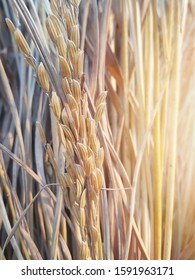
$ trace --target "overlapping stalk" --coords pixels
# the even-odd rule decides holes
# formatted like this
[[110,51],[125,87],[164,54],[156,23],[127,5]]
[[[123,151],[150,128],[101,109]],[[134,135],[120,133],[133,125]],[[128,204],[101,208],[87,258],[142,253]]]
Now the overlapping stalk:
[[[17,128],[14,142],[30,136],[26,133],[23,125],[26,114],[25,109],[17,108],[17,94],[21,99],[33,101],[30,92],[33,68],[39,87],[32,88],[34,98],[32,108],[37,122],[35,132],[39,131],[40,137],[31,133],[33,145],[31,160],[43,183],[35,175],[31,190],[17,172],[12,178],[9,168],[3,164],[4,157],[0,157],[1,175],[3,186],[1,206],[4,202],[12,215],[12,225],[17,224],[16,217],[29,202],[37,192],[47,183],[60,185],[61,187],[52,187],[50,192],[44,189],[31,211],[24,228],[18,223],[18,245],[10,253],[18,258],[85,259],[146,259],[195,258],[194,245],[194,176],[194,89],[194,23],[195,7],[192,0],[184,1],[164,0],[160,1],[120,0],[122,1],[70,0],[65,1],[11,0],[20,20],[15,20],[15,15],[11,13],[13,21],[6,19],[7,24],[23,56],[18,51],[15,55],[15,63],[18,57],[24,73],[30,71],[27,94],[24,88],[15,94],[16,111],[12,118],[17,114],[21,117],[11,123],[22,128],[19,134]],[[27,151],[23,149],[23,164],[17,157],[23,144],[17,149],[5,141],[11,152],[0,143],[0,148],[19,164],[27,171]],[[8,73],[5,63],[2,59],[0,81],[7,96]],[[11,229],[6,216],[0,231],[6,229],[9,236]],[[40,247],[40,252],[25,249],[34,242]],[[40,87],[45,94],[40,96],[37,116],[36,99]],[[16,186],[19,203],[15,206],[16,197],[12,191]],[[23,240],[29,225],[30,231],[27,239]],[[35,4],[39,2],[45,3],[36,10]],[[24,58],[32,67],[25,67]],[[22,182],[22,186],[15,185],[17,180]],[[9,253],[7,248],[4,255],[9,258]],[[19,80],[25,84],[21,73]],[[6,243],[2,234],[1,244]],[[11,52],[16,49],[13,42]],[[8,51],[7,60],[12,58]],[[29,143],[24,141],[26,149]],[[6,194],[11,193],[7,201]],[[7,127],[4,119],[3,128]],[[40,218],[33,220],[33,215]],[[34,46],[38,52],[33,52]],[[34,122],[31,126],[34,132]],[[17,24],[21,20],[21,27]],[[11,151],[16,152],[15,157]],[[41,238],[37,240],[39,233]]]
[[84,259],[103,259],[99,220],[99,195],[104,179],[104,174],[102,169],[104,158],[104,152],[100,144],[97,134],[97,127],[103,113],[105,106],[106,92],[103,92],[96,101],[95,107],[96,109],[94,117],[88,113],[88,101],[87,94],[84,89],[82,78],[83,72],[84,52],[79,49],[80,41],[80,34],[78,22],[78,1],[71,4],[63,4],[60,8],[56,1],[52,1],[51,4],[52,13],[46,18],[46,27],[54,48],[58,63],[57,69],[59,77],[60,87],[62,88],[65,102],[63,102],[53,86],[51,82],[45,66],[42,62],[38,65],[30,52],[30,48],[26,40],[20,30],[14,26],[8,18],[6,23],[13,34],[16,42],[28,62],[34,69],[39,83],[43,90],[49,97],[51,107],[55,116],[55,120],[61,147],[65,162],[64,171],[60,170],[59,166],[55,158],[53,150],[50,144],[46,142],[46,138],[40,123],[38,126],[41,138],[60,185],[63,190],[65,202],[65,206],[69,209],[73,225],[77,233],[78,250],[77,257]]

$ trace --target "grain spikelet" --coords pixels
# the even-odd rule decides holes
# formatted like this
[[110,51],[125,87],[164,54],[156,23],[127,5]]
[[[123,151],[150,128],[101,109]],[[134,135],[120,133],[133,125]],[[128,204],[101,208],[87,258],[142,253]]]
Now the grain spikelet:
[[73,78],[71,85],[72,93],[77,102],[80,102],[81,96],[81,90],[80,83],[74,79]]
[[44,131],[40,122],[36,122],[36,126],[38,130],[40,137],[41,140],[44,145],[46,145],[46,137]]
[[63,78],[66,77],[69,79],[71,78],[71,70],[69,65],[65,58],[61,56],[59,56],[60,65],[61,73]]
[[66,147],[66,141],[63,130],[60,124],[58,126],[58,132],[59,138],[64,147]]
[[62,32],[61,29],[60,23],[57,17],[53,14],[52,14],[48,16],[46,20],[46,27],[51,40],[55,43],[56,43],[58,37],[61,33]]
[[85,139],[86,135],[86,131],[85,118],[82,114],[80,117],[80,125],[79,134],[82,139]]
[[21,31],[17,28],[14,30],[14,34],[15,40],[17,45],[24,54],[29,55],[30,53],[30,48],[26,40]]
[[98,168],[96,168],[96,174],[98,182],[98,186],[99,190],[101,189],[103,182],[103,175],[102,171]]
[[85,145],[81,143],[77,143],[77,147],[79,151],[79,153],[83,161],[87,160],[88,156],[88,151]]
[[96,105],[96,109],[100,104],[105,102],[107,95],[107,91],[103,91],[98,97],[95,104]]
[[66,170],[68,174],[69,174],[73,181],[74,180],[75,182],[75,173],[74,164],[72,160],[69,160],[68,166],[67,166]]
[[86,206],[87,200],[87,193],[86,189],[84,189],[82,194],[81,195],[80,203],[80,207],[83,208]]
[[90,137],[90,136],[94,135],[96,131],[96,124],[94,120],[95,119],[89,118],[86,119],[87,132],[89,139]]
[[71,196],[70,195],[71,199],[71,203],[73,212],[76,219],[79,225],[80,219],[80,208],[79,204],[75,201],[76,197],[75,199],[75,192],[73,191],[70,192]]
[[59,177],[60,178],[58,178],[61,186],[64,192],[65,188],[66,190],[67,185],[66,181],[63,175],[61,173]]
[[88,146],[87,148],[88,150],[88,157],[92,156],[94,159],[94,153],[92,149]]
[[65,108],[63,108],[61,115],[62,123],[65,125],[69,126],[69,123],[67,113]]
[[56,15],[57,17],[58,13],[58,9],[57,0],[51,0],[50,5],[52,13]]
[[56,42],[56,44],[58,49],[59,55],[64,57],[65,58],[66,58],[67,52],[67,48],[64,38],[62,34],[61,34],[57,37]]
[[56,174],[60,174],[60,171],[55,159],[53,151],[50,144],[46,144],[46,151],[48,155],[50,161],[54,169]]
[[84,57],[84,52],[80,50],[76,55],[75,57],[75,61],[74,63],[75,69],[74,69],[76,77],[78,78],[76,79],[80,79],[83,73],[83,69]]
[[71,91],[68,80],[66,77],[62,79],[62,88],[65,94],[67,94],[71,92]]
[[87,117],[88,103],[88,98],[86,92],[84,95],[83,93],[82,100],[82,112],[85,117]]
[[63,6],[62,9],[62,13],[65,19],[67,32],[68,33],[68,37],[70,37],[71,32],[72,28],[76,23],[75,19],[73,15],[70,10],[71,9],[66,9],[68,8]]
[[56,92],[53,91],[52,94],[51,101],[51,105],[54,113],[58,119],[60,119],[61,113],[61,104],[60,99],[57,95]]
[[38,79],[41,86],[44,91],[49,92],[49,80],[47,72],[45,69],[45,68],[42,62],[41,62],[38,67],[37,72]]
[[5,19],[5,20],[8,27],[11,33],[15,33],[14,32],[16,28],[12,21],[8,18]]
[[73,121],[69,122],[69,125],[72,132],[76,141],[78,141],[78,132]]
[[99,186],[98,181],[96,174],[97,173],[93,171],[90,178],[91,178],[91,184],[93,188],[96,192],[96,194],[99,190]]
[[81,193],[82,195],[83,188],[79,180],[77,178],[76,183],[76,191],[77,201],[80,201]]
[[74,183],[69,173],[65,173],[64,176],[65,181],[68,187],[71,188],[74,186]]
[[81,184],[83,187],[85,182],[84,176],[84,172],[83,167],[79,164],[75,164],[75,171],[77,178]]
[[100,143],[99,140],[98,140],[96,135],[95,134],[91,134],[93,135],[90,135],[89,140],[91,149],[96,153],[97,153],[100,147]]
[[101,147],[98,151],[95,156],[95,160],[96,166],[97,168],[101,168],[103,164],[104,160],[104,149]]
[[78,105],[75,99],[71,94],[67,94],[66,96],[68,104],[71,110],[75,110],[78,111],[79,110]]
[[73,147],[71,141],[70,142],[67,138],[66,143],[66,145],[67,151],[69,155],[73,160],[74,157],[74,152]]
[[96,111],[94,118],[97,124],[99,121],[100,121],[102,116],[105,109],[105,107],[106,103],[101,103],[97,106]]
[[93,221],[96,221],[97,217],[97,210],[96,205],[94,200],[92,200],[91,203],[91,209],[92,211],[91,212]]
[[75,143],[75,139],[73,134],[70,128],[68,128],[70,127],[66,125],[62,125],[62,128],[65,134],[65,135],[67,138],[71,143]]
[[91,156],[86,160],[85,165],[85,171],[87,176],[90,176],[93,171],[94,167],[94,160],[92,156]]
[[74,42],[70,40],[68,40],[68,53],[71,61],[73,61],[76,56],[77,50]]
[[78,132],[79,130],[79,124],[80,126],[79,118],[79,114],[77,110],[75,109],[72,110],[72,115],[74,122],[75,127]]
[[71,30],[71,34],[70,37],[71,41],[73,41],[77,49],[79,48],[80,40],[80,34],[79,27],[78,25],[74,25]]

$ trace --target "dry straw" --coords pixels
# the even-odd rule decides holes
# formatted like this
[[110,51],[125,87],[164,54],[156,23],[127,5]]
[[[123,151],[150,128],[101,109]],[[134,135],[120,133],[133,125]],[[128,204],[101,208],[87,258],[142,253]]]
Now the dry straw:
[[[14,9],[17,13],[17,19],[9,3],[3,4],[5,15],[8,10],[13,22],[6,17],[6,23],[11,33],[8,43],[0,37],[1,43],[8,52],[0,64],[0,82],[4,92],[1,131],[2,138],[0,148],[12,158],[13,162],[0,154],[0,175],[2,183],[0,190],[1,217],[3,222],[0,226],[0,253],[7,259],[179,259],[194,259],[195,197],[193,189],[195,156],[194,133],[194,40],[194,1],[156,1],[126,1],[100,1],[76,0],[64,1],[50,0],[45,5],[36,8],[33,1],[28,1],[28,8],[24,0],[13,0]],[[56,185],[46,191],[46,186],[37,196],[35,192],[48,183]],[[40,89],[35,85],[34,76],[45,95],[40,94]],[[10,239],[12,247],[1,250]],[[13,59],[16,64],[16,73],[12,71]],[[28,215],[16,222],[16,217],[23,217],[24,213]],[[25,65],[23,56],[33,70]],[[19,172],[18,164],[26,171]],[[7,101],[12,114],[7,112]],[[5,230],[9,238],[5,243]]]

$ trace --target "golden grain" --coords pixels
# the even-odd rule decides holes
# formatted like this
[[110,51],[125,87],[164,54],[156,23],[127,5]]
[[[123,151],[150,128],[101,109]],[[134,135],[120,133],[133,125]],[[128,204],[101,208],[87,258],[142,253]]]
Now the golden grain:
[[77,49],[79,48],[80,40],[80,34],[79,27],[78,25],[74,25],[71,30],[71,34],[70,37],[71,41],[73,41]]
[[87,191],[88,190],[84,189],[82,195],[81,193],[80,203],[80,207],[83,208],[86,206],[87,200]]
[[86,118],[87,117],[88,103],[88,98],[86,93],[85,92],[82,96],[82,113],[85,117]]
[[38,130],[40,138],[44,146],[45,144],[46,146],[46,137],[42,126],[40,122],[36,122],[36,126]]
[[106,106],[106,103],[101,103],[97,106],[96,111],[94,118],[97,124],[101,119],[103,114]]
[[66,27],[68,35],[69,38],[71,33],[72,28],[76,23],[75,19],[73,15],[70,10],[63,6],[62,9],[62,13],[65,19]]
[[91,180],[91,184],[93,188],[96,192],[97,194],[99,190],[98,178],[97,180],[96,172],[94,170],[91,174],[91,178],[90,176]]
[[98,184],[99,191],[102,187],[103,183],[103,175],[102,171],[98,168],[96,168],[96,173]]
[[81,143],[77,143],[77,147],[79,151],[81,157],[83,161],[87,160],[88,156],[88,151],[85,145]]
[[74,64],[75,68],[74,67],[75,74],[77,79],[80,79],[83,73],[84,56],[84,52],[80,50],[79,50],[75,56],[74,60]]
[[64,39],[63,34],[61,34],[57,37],[56,42],[56,47],[57,45],[59,55],[65,58],[66,60],[67,54],[67,46]]
[[65,135],[67,138],[71,143],[75,143],[75,139],[73,134],[70,128],[68,128],[70,127],[66,125],[62,125],[62,128],[65,134]]
[[67,185],[69,188],[73,188],[74,184],[74,183],[69,173],[65,173],[64,176],[65,181]]
[[48,16],[46,20],[46,27],[51,40],[55,43],[56,43],[58,36],[62,33],[60,23],[57,17],[53,14],[52,14]]
[[58,130],[58,135],[61,142],[66,149],[66,141],[63,130],[61,126],[61,124],[59,124],[57,128]]
[[77,201],[80,201],[80,199],[83,189],[83,187],[78,179],[76,179],[76,193]]
[[42,62],[41,62],[38,67],[37,72],[38,79],[40,84],[42,88],[45,92],[49,92],[49,78],[46,70]]
[[94,120],[95,119],[89,118],[86,119],[87,133],[89,138],[94,135],[96,134],[96,124]]
[[5,20],[8,27],[11,33],[15,33],[14,32],[16,28],[12,21],[8,18],[5,19]]
[[62,79],[62,88],[65,94],[67,94],[71,93],[71,91],[69,83],[67,78],[66,77]]
[[76,130],[79,131],[80,122],[79,119],[79,112],[75,109],[73,109],[71,113],[72,113],[72,115],[75,127]]
[[84,172],[83,167],[79,164],[75,164],[75,171],[77,179],[78,179],[82,186],[84,186],[85,180],[84,176]]
[[85,171],[87,176],[89,177],[93,171],[94,167],[94,160],[92,156],[90,156],[85,162]]
[[79,134],[81,138],[81,139],[85,139],[86,137],[86,131],[85,118],[82,114],[80,117],[80,125]]
[[72,94],[78,103],[81,101],[81,89],[80,84],[77,80],[73,79],[71,83]]
[[67,94],[66,96],[68,104],[71,110],[74,110],[79,111],[78,105],[75,99],[71,94]]
[[67,113],[65,108],[64,107],[61,113],[61,117],[62,121],[63,124],[69,126],[69,122]]
[[52,13],[56,15],[57,17],[58,13],[58,7],[57,0],[51,0],[50,5]]
[[30,48],[26,40],[21,31],[17,28],[14,30],[14,34],[15,40],[17,45],[24,54],[29,55],[30,55]]
[[104,158],[104,150],[102,146],[97,152],[95,155],[95,160],[96,166],[97,168],[101,168],[103,166]]
[[103,91],[98,97],[95,104],[96,108],[102,103],[106,103],[105,102],[107,95],[107,91]]
[[72,144],[72,142],[71,141],[67,139],[66,141],[66,145],[67,151],[69,155],[71,158],[72,159],[74,159],[74,150]]
[[62,76],[63,78],[66,77],[68,79],[72,78],[71,77],[71,70],[69,65],[67,61],[64,57],[60,56],[59,57],[60,67]]
[[100,143],[96,135],[95,134],[91,134],[89,137],[89,141],[91,149],[95,152],[93,153],[97,153],[98,152],[100,147]]
[[74,61],[75,57],[76,57],[77,51],[76,46],[74,42],[70,40],[68,40],[68,45],[67,43],[68,50],[68,54],[71,61],[71,62]]
[[51,101],[51,105],[54,113],[58,120],[59,118],[60,120],[61,113],[61,109],[62,111],[61,107],[61,103],[60,99],[57,95],[56,92],[53,91],[52,94]]

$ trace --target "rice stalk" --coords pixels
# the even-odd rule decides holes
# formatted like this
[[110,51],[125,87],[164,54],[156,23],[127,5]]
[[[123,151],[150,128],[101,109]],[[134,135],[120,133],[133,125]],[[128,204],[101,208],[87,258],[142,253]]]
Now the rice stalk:
[[1,123],[0,132],[0,149],[4,152],[1,158],[0,183],[1,209],[5,210],[0,216],[0,250],[3,258],[12,259],[194,259],[194,206],[195,198],[193,190],[194,174],[194,79],[194,17],[195,11],[193,1],[116,1],[76,0],[64,1],[52,0],[39,4],[39,0],[30,0],[26,2],[22,0],[7,1],[0,4],[1,18],[5,18],[0,35],[0,78],[1,87],[0,112]]

